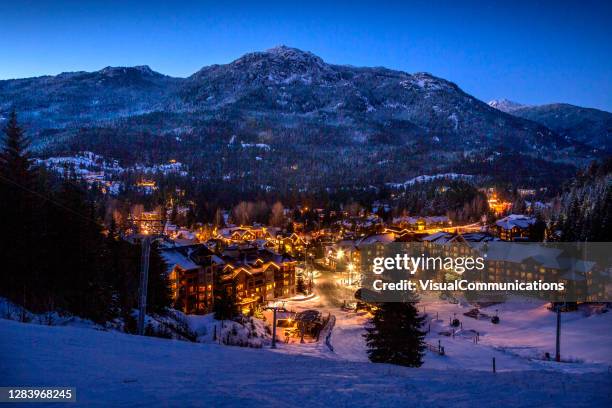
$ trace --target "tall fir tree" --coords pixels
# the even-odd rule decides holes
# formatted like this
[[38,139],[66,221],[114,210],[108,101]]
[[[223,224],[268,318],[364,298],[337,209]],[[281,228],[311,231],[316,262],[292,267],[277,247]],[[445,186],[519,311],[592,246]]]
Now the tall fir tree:
[[612,186],[607,186],[598,201],[594,211],[594,215],[591,222],[592,224],[591,228],[592,234],[591,241],[600,242],[608,242],[612,241]]
[[220,320],[224,320],[231,319],[238,314],[235,298],[234,284],[230,286],[230,292],[228,292],[228,288],[223,284],[222,274],[215,274],[214,291],[214,297],[213,310],[215,315],[215,319]]
[[582,216],[578,199],[574,193],[571,197],[568,210],[562,225],[561,236],[562,241],[567,242],[574,242],[580,240],[580,236],[582,231]]
[[0,154],[0,221],[6,233],[0,234],[0,247],[10,250],[4,252],[2,272],[0,276],[1,282],[2,294],[20,303],[27,304],[31,303],[32,286],[38,285],[35,275],[34,257],[32,256],[33,244],[37,236],[39,210],[38,201],[32,192],[35,184],[36,175],[32,168],[32,162],[28,153],[29,143],[17,121],[17,114],[13,111],[9,116],[4,132]]
[[425,334],[421,329],[425,318],[420,315],[412,302],[390,302],[380,304],[364,334],[366,340],[368,357],[373,363],[388,363],[419,368],[422,364],[425,348],[424,338]]
[[301,274],[297,276],[296,291],[299,293],[306,293],[306,289],[303,275]]
[[32,161],[28,151],[29,147],[29,141],[25,136],[23,131],[17,121],[17,116],[14,110],[9,115],[8,121],[4,130],[4,137],[2,150],[0,153],[0,172],[5,179],[1,182],[13,185],[16,190],[18,185],[19,187],[32,188],[35,176],[32,170]]
[[105,279],[106,254],[104,237],[102,233],[102,228],[95,218],[93,204],[86,199],[84,190],[72,179],[64,182],[59,192],[55,194],[54,205],[51,211],[50,229],[56,237],[48,244],[52,249],[49,255],[48,286],[57,297],[60,305],[66,310],[77,315],[87,317],[98,322],[103,322],[111,318],[111,302],[113,290],[112,283]]

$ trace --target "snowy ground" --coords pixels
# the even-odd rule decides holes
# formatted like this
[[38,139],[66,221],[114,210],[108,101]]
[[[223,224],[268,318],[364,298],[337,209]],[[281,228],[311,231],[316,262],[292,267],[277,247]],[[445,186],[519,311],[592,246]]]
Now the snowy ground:
[[[487,319],[475,319],[462,315],[473,307],[468,305],[452,304],[446,302],[426,300],[418,308],[425,311],[432,320],[428,341],[436,345],[439,339],[447,352],[447,358],[435,358],[430,354],[426,360],[425,367],[436,368],[459,367],[473,369],[491,370],[491,358],[496,357],[497,368],[501,370],[552,369],[570,372],[609,371],[612,364],[612,313],[585,315],[583,310],[561,314],[561,355],[563,363],[542,361],[546,352],[555,357],[556,314],[547,309],[545,302],[536,301],[528,302],[516,300],[480,309],[492,317],[497,312],[501,320],[500,324],[494,325]],[[462,323],[463,329],[458,331],[454,338],[438,334],[452,330],[449,326],[449,318],[458,318]],[[473,339],[476,333],[480,334],[478,344],[474,344]],[[434,320],[437,311],[439,320]]]
[[274,353],[266,349],[250,349],[144,337],[72,327],[60,327],[26,324],[0,319],[0,385],[76,386],[77,406],[158,406],[271,407],[296,405],[309,407],[332,406],[442,406],[465,407],[477,406],[606,407],[612,403],[612,374],[605,372],[585,374],[570,374],[545,371],[529,371],[496,373],[454,370],[413,369],[395,366]]
[[269,345],[271,341],[271,333],[266,323],[258,319],[246,317],[242,324],[234,321],[227,321],[221,322],[214,319],[213,313],[205,315],[188,315],[185,317],[192,331],[196,333],[197,337],[196,341],[202,343],[214,343],[236,345],[247,347],[259,348]]
[[[562,314],[561,356],[565,363],[543,361],[544,353],[555,356],[555,339],[556,315],[547,309],[544,302],[525,299],[515,300],[480,310],[491,316],[497,312],[502,321],[496,326],[487,319],[478,320],[462,315],[474,307],[467,304],[454,304],[434,298],[424,298],[418,305],[420,311],[428,314],[428,321],[431,320],[431,329],[426,341],[434,346],[440,341],[447,355],[441,356],[428,352],[425,358],[424,368],[441,369],[462,369],[492,371],[492,357],[495,357],[497,371],[528,370],[553,370],[571,372],[612,371],[612,313],[585,315],[584,310]],[[368,316],[362,313],[348,312],[341,309],[342,299],[350,300],[354,292],[337,284],[343,275],[324,272],[317,277],[316,297],[305,301],[290,301],[285,304],[287,308],[295,311],[314,309],[335,315],[337,319],[331,338],[333,353],[323,344],[280,344],[279,352],[297,354],[316,355],[321,357],[360,362],[368,361],[363,336]],[[452,332],[448,320],[456,317],[463,323],[463,330],[459,330],[454,337],[438,334],[442,332]],[[473,342],[476,331],[479,335],[478,345]]]
[[[211,316],[186,316],[186,320],[202,344],[127,335],[77,319],[53,315],[30,316],[31,324],[23,324],[1,318],[18,318],[9,304],[0,304],[0,386],[77,386],[78,401],[84,405],[113,406],[263,406],[307,405],[312,406],[473,406],[612,406],[612,313],[587,314],[585,310],[562,314],[561,364],[541,359],[546,351],[554,356],[556,316],[541,302],[512,301],[482,309],[488,315],[499,314],[502,323],[495,325],[488,319],[478,320],[462,315],[473,307],[467,304],[454,304],[434,298],[424,298],[419,304],[420,311],[427,314],[428,343],[444,345],[445,357],[428,351],[423,368],[415,369],[368,363],[363,333],[369,315],[341,310],[342,300],[352,300],[354,290],[340,285],[341,274],[324,272],[317,275],[315,296],[297,297],[285,303],[286,308],[295,312],[314,309],[337,317],[331,336],[332,351],[323,340],[304,344],[279,342],[276,350],[269,350],[270,335],[265,323],[258,319],[241,324],[226,322],[223,329]],[[234,344],[248,343],[257,349],[219,345],[213,333],[231,334]],[[464,326],[451,337],[440,333],[450,332],[449,319],[456,316]],[[491,373],[493,356],[496,360],[497,374]],[[478,345],[473,341],[476,332],[480,335]]]

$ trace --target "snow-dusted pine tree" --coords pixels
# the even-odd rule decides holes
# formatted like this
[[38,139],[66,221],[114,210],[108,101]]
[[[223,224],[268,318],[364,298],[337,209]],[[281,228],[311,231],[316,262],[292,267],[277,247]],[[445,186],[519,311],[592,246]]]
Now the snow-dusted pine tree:
[[406,366],[417,367],[422,366],[425,347],[424,338],[426,333],[421,330],[424,320],[424,316],[419,316],[413,302],[391,302],[382,304],[376,311],[364,336],[366,340],[369,358],[372,362],[383,363],[389,363]]

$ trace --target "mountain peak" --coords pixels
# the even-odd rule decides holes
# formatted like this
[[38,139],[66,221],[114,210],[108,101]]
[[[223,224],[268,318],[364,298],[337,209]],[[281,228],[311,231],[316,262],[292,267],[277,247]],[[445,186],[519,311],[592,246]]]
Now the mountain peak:
[[292,64],[294,63],[308,65],[316,65],[321,66],[325,64],[322,59],[309,51],[305,51],[284,45],[280,45],[261,52],[255,52],[246,54],[234,61],[234,64],[246,64],[259,63],[259,61],[268,61],[274,64]]
[[108,66],[98,71],[101,74],[108,76],[118,76],[128,74],[140,74],[146,76],[160,76],[162,75],[154,71],[147,65],[138,65],[140,66],[126,67],[116,67]]
[[507,113],[514,111],[528,105],[521,104],[504,98],[505,99],[495,99],[488,102],[488,105],[494,108]]
[[297,48],[291,47],[284,45],[279,45],[269,49],[264,52],[275,55],[287,58],[292,58],[300,56],[316,57],[314,54],[308,51],[304,51]]

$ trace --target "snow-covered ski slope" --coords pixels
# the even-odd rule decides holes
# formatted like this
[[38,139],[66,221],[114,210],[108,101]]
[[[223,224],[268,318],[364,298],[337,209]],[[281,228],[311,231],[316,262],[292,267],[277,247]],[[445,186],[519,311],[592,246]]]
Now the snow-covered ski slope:
[[276,353],[263,349],[252,349],[149,338],[82,328],[45,326],[0,320],[0,386],[73,386],[77,388],[77,406],[128,406],[283,407],[292,406],[315,407],[358,406],[405,407],[421,406],[470,407],[474,406],[603,407],[612,406],[612,372],[573,374],[541,370],[492,373],[484,371],[415,369],[389,365]]

